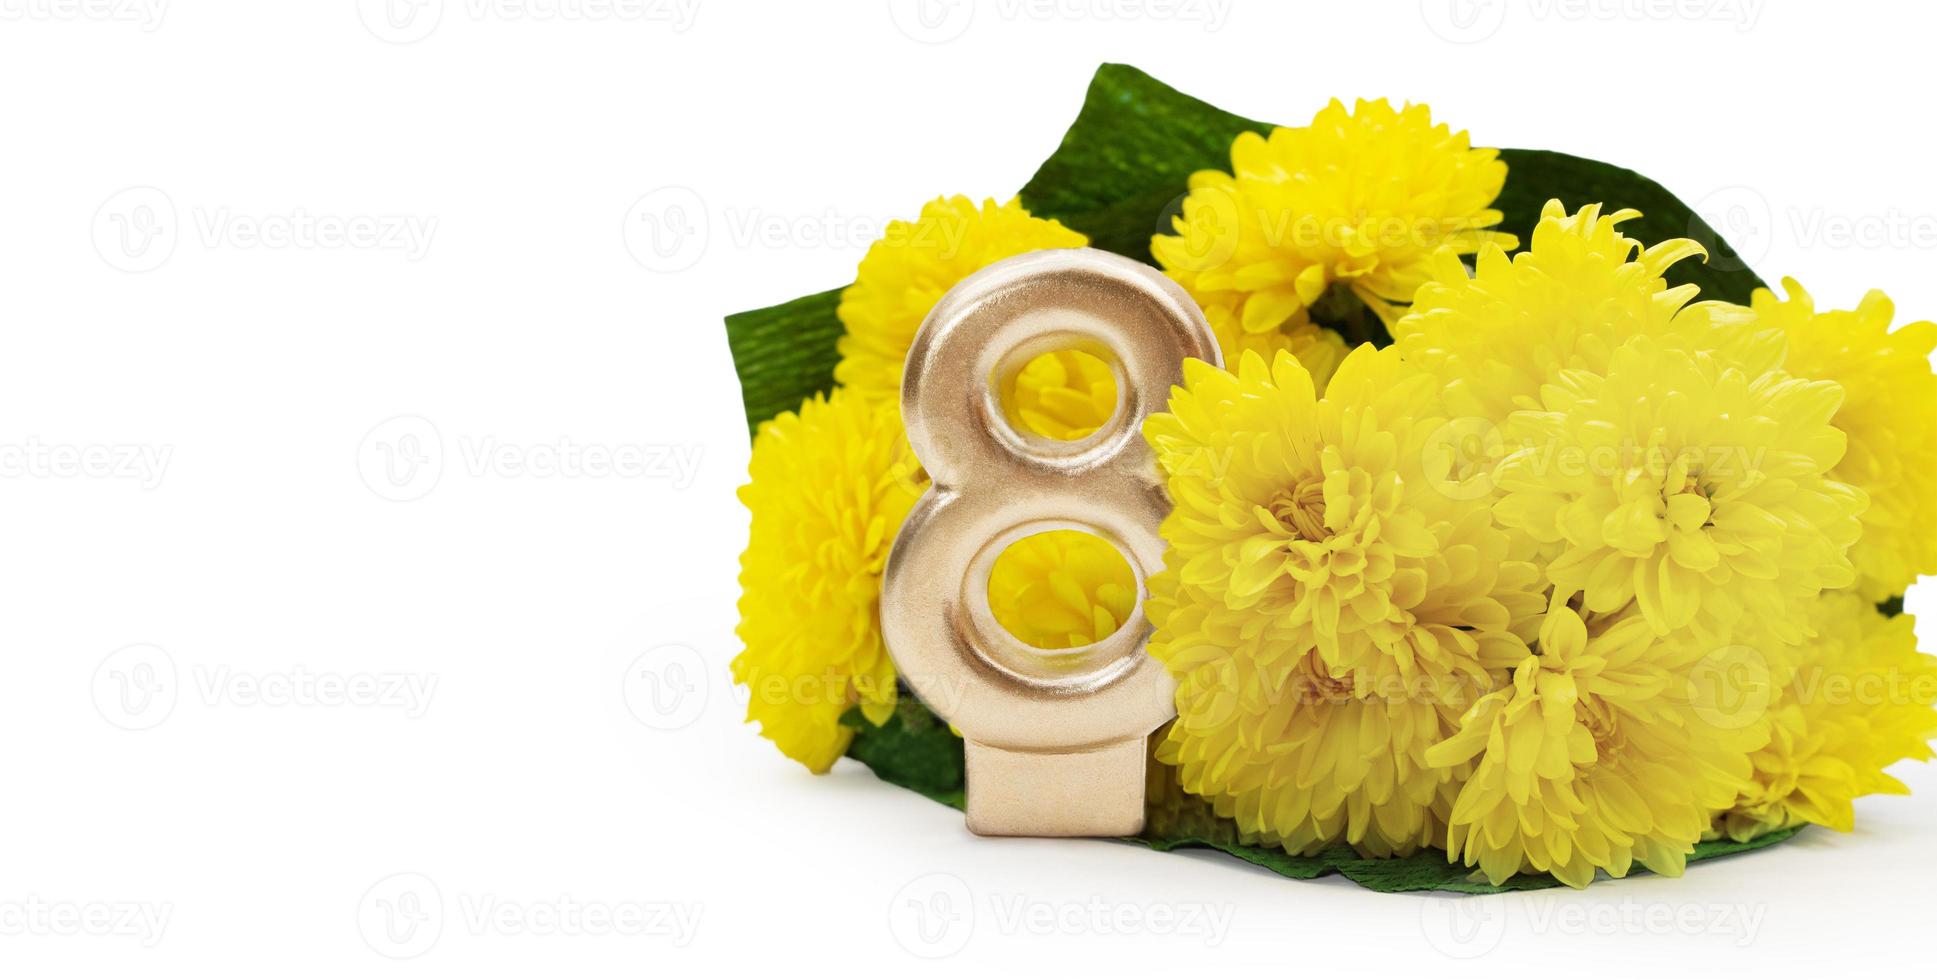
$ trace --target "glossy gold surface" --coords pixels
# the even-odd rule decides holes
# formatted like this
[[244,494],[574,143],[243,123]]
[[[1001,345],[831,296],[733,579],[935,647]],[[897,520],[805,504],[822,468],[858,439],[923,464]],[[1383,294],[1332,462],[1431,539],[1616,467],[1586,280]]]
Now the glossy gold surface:
[[[991,265],[960,283],[932,309],[911,347],[902,388],[902,409],[912,449],[934,482],[896,536],[881,599],[883,631],[899,673],[932,709],[955,725],[968,741],[967,823],[976,833],[1047,836],[1118,835],[1137,832],[1142,820],[1144,744],[1149,733],[1173,715],[1173,682],[1144,649],[1149,629],[1141,598],[1163,555],[1157,527],[1169,508],[1161,480],[1139,427],[1147,413],[1161,409],[1186,357],[1218,362],[1217,345],[1197,306],[1181,288],[1148,266],[1100,250],[1055,249],[1026,254]],[[1117,632],[1089,646],[1053,651],[1024,645],[996,623],[986,596],[990,568],[1004,548],[1025,536],[1059,528],[1096,534],[1117,547],[1137,575],[1140,599]],[[1119,404],[1111,421],[1082,441],[1058,442],[1017,428],[1004,402],[1017,372],[1037,354],[1069,348],[1085,350],[1113,365]]]

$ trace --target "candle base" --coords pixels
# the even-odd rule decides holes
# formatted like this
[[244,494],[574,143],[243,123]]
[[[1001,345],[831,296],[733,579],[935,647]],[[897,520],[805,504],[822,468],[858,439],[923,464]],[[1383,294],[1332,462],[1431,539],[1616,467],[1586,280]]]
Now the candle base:
[[967,787],[966,814],[968,829],[980,836],[1104,837],[1133,835],[1143,830],[1148,736],[1140,736],[1078,752],[1043,752],[1005,749],[970,740],[965,745]]

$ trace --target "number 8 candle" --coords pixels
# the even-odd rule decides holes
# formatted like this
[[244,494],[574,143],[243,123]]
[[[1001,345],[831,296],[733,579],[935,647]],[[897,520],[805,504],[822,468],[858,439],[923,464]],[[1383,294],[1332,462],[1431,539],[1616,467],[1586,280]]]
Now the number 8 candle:
[[[933,482],[902,525],[888,561],[881,599],[882,630],[898,672],[930,708],[953,724],[966,739],[967,824],[984,835],[1101,836],[1134,834],[1142,828],[1147,736],[1174,714],[1172,679],[1144,650],[1149,630],[1142,603],[1148,577],[1160,569],[1163,545],[1157,529],[1170,507],[1153,455],[1139,432],[1145,415],[1162,407],[1187,357],[1219,363],[1217,342],[1194,301],[1180,287],[1147,265],[1092,249],[1056,249],[1025,254],[990,265],[957,285],[932,308],[909,350],[900,403],[911,447]],[[1086,646],[1050,651],[1025,644],[997,623],[987,598],[990,570],[1005,547],[1030,535],[1065,528],[1094,534],[1118,548],[1137,576],[1139,600],[1117,631]],[[1041,354],[1072,348],[1109,362],[1116,376],[1117,404],[1111,419],[1090,436],[1070,441],[1052,440],[1019,427],[1010,401],[1020,369]]]

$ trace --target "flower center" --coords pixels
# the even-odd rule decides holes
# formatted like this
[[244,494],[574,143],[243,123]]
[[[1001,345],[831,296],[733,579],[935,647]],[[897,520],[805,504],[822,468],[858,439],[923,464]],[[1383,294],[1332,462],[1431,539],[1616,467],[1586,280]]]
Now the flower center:
[[1270,507],[1271,512],[1278,520],[1294,529],[1302,540],[1323,541],[1331,535],[1323,520],[1325,507],[1322,479],[1308,478],[1303,480],[1287,494],[1279,496]]
[[1625,748],[1626,740],[1610,713],[1602,706],[1583,703],[1580,710],[1580,720],[1594,741],[1596,750],[1596,761],[1585,768],[1592,770],[1593,766],[1614,758]]
[[1332,676],[1324,666],[1313,659],[1306,663],[1306,669],[1300,672],[1298,678],[1300,704],[1313,704],[1325,702],[1338,703],[1352,700],[1355,696],[1354,674],[1349,671],[1342,677]]
[[1703,482],[1700,473],[1691,472],[1683,480],[1678,493],[1694,495],[1709,503],[1713,506],[1711,486]]

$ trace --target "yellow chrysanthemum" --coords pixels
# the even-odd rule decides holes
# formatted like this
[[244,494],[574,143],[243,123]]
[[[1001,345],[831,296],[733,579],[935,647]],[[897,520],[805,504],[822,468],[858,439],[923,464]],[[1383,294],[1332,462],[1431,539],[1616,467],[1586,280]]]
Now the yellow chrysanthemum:
[[[1238,136],[1231,149],[1232,172],[1201,171],[1193,175],[1172,235],[1155,235],[1150,249],[1160,265],[1209,311],[1223,310],[1242,335],[1311,331],[1307,312],[1334,286],[1346,289],[1389,323],[1427,277],[1429,256],[1442,247],[1469,254],[1489,242],[1513,247],[1511,235],[1481,230],[1500,222],[1502,213],[1491,208],[1507,174],[1495,150],[1470,148],[1467,134],[1433,122],[1424,104],[1394,108],[1384,100],[1358,102],[1351,111],[1334,99],[1307,127],[1275,128],[1267,138],[1251,131]],[[1247,343],[1225,348],[1232,364]]]
[[[855,282],[844,291],[836,313],[846,328],[837,345],[841,358],[835,370],[835,380],[869,399],[897,400],[907,352],[926,314],[947,291],[969,275],[996,261],[1036,250],[1086,246],[1087,237],[1055,221],[1031,216],[1016,199],[1000,205],[991,198],[978,205],[960,195],[929,201],[914,222],[893,221],[860,262]],[[1078,370],[1067,378],[1069,391],[1042,385],[1020,391],[1019,407],[1055,421],[1051,437],[1068,438],[1064,430],[1099,427],[1115,404],[1114,381],[1106,371]],[[1068,410],[1093,402],[1103,404],[1102,414],[1092,420],[1084,416],[1064,417]],[[1045,399],[1057,407],[1037,412]],[[1107,396],[1092,396],[1107,382]]]
[[1117,393],[1115,377],[1107,362],[1078,350],[1063,350],[1040,355],[1032,360],[1018,373],[1014,396],[1015,422],[1025,429],[1054,439],[1077,440],[1091,434],[1110,418],[1116,409]]
[[1466,714],[1456,735],[1426,752],[1430,764],[1476,766],[1459,793],[1447,838],[1449,858],[1478,868],[1495,885],[1521,871],[1549,873],[1569,886],[1586,887],[1598,869],[1622,878],[1635,860],[1661,875],[1679,875],[1715,810],[1727,806],[1748,782],[1748,754],[1769,737],[1766,720],[1731,716],[1700,675],[1712,651],[1679,638],[1662,638],[1633,610],[1584,619],[1564,605],[1549,614],[1540,630],[1539,651],[1514,668],[1512,686],[1487,695]]
[[1136,581],[1130,566],[1116,549],[1098,537],[1078,531],[1062,530],[1033,535],[1013,545],[998,557],[991,571],[989,586],[990,607],[998,622],[1024,642],[1042,649],[1064,649],[1088,644],[1111,635],[1129,616],[1136,603]]
[[1853,311],[1816,311],[1811,297],[1792,279],[1782,281],[1788,298],[1779,301],[1770,290],[1756,290],[1751,307],[1760,323],[1778,326],[1788,342],[1787,369],[1798,376],[1839,382],[1847,395],[1833,422],[1849,436],[1848,451],[1831,475],[1868,492],[1871,504],[1862,517],[1864,532],[1850,554],[1858,573],[1857,588],[1873,602],[1901,594],[1919,575],[1937,573],[1937,377],[1931,372],[1930,355],[1937,346],[1937,325],[1925,320],[1890,330],[1894,307],[1882,291],[1870,291]]
[[823,773],[844,753],[852,733],[840,724],[841,715],[857,703],[875,725],[887,721],[896,701],[895,671],[879,631],[878,608],[881,575],[894,536],[924,486],[910,454],[895,403],[866,400],[840,388],[759,426],[751,458],[750,481],[738,493],[752,515],[749,543],[742,559],[739,637],[746,648],[732,663],[735,679],[750,689],[748,716],[787,756]]
[[1583,369],[1564,371],[1540,391],[1540,409],[1513,413],[1504,428],[1504,442],[1514,448],[1494,472],[1503,496],[1494,509],[1500,523],[1530,535],[1552,558],[1546,572],[1562,599],[1580,592],[1589,613],[1612,613],[1634,602],[1658,634],[1694,625],[1707,638],[1725,637],[1736,623],[1754,622],[1792,643],[1803,635],[1795,601],[1850,584],[1854,576],[1846,552],[1859,533],[1865,494],[1827,476],[1844,453],[1845,436],[1829,423],[1842,400],[1842,389],[1833,382],[1796,379],[1776,370],[1752,376],[1712,355],[1664,348],[1651,337],[1637,337],[1610,355],[1605,375]]
[[1809,605],[1813,637],[1797,655],[1804,661],[1767,706],[1774,726],[1771,742],[1753,754],[1752,786],[1717,823],[1717,831],[1736,840],[1748,840],[1768,831],[1801,823],[1815,823],[1848,832],[1854,826],[1853,799],[1875,793],[1908,794],[1908,788],[1882,770],[1903,759],[1932,759],[1929,739],[1937,733],[1937,659],[1917,651],[1912,616],[1886,617],[1853,591],[1826,593]]
[[1174,509],[1163,525],[1166,569],[1151,579],[1147,606],[1155,631],[1149,648],[1178,681],[1178,718],[1159,750],[1162,761],[1179,766],[1185,789],[1211,799],[1249,835],[1301,852],[1343,839],[1370,854],[1404,853],[1437,841],[1458,772],[1424,763],[1425,748],[1449,734],[1464,706],[1502,680],[1501,669],[1521,659],[1541,604],[1532,565],[1508,559],[1508,537],[1489,522],[1488,502],[1431,476],[1435,434],[1445,425],[1434,379],[1402,363],[1396,351],[1365,346],[1346,357],[1322,400],[1308,371],[1293,356],[1247,354],[1234,374],[1191,360],[1166,412],[1150,416],[1143,429],[1165,473]]
[[1620,234],[1616,226],[1640,215],[1631,209],[1602,216],[1600,204],[1588,205],[1570,216],[1557,200],[1545,204],[1529,248],[1510,257],[1498,247],[1483,247],[1470,276],[1458,255],[1448,252],[1432,259],[1432,280],[1420,288],[1409,313],[1392,329],[1396,344],[1408,359],[1437,374],[1446,385],[1448,402],[1456,413],[1501,422],[1515,409],[1538,408],[1541,388],[1569,369],[1604,373],[1613,352],[1632,336],[1654,337],[1665,347],[1689,351],[1718,351],[1752,376],[1780,365],[1781,339],[1777,331],[1754,327],[1738,308],[1719,303],[1689,303],[1699,292],[1693,284],[1669,288],[1662,276],[1675,262],[1706,253],[1691,239],[1672,239],[1650,247]]

